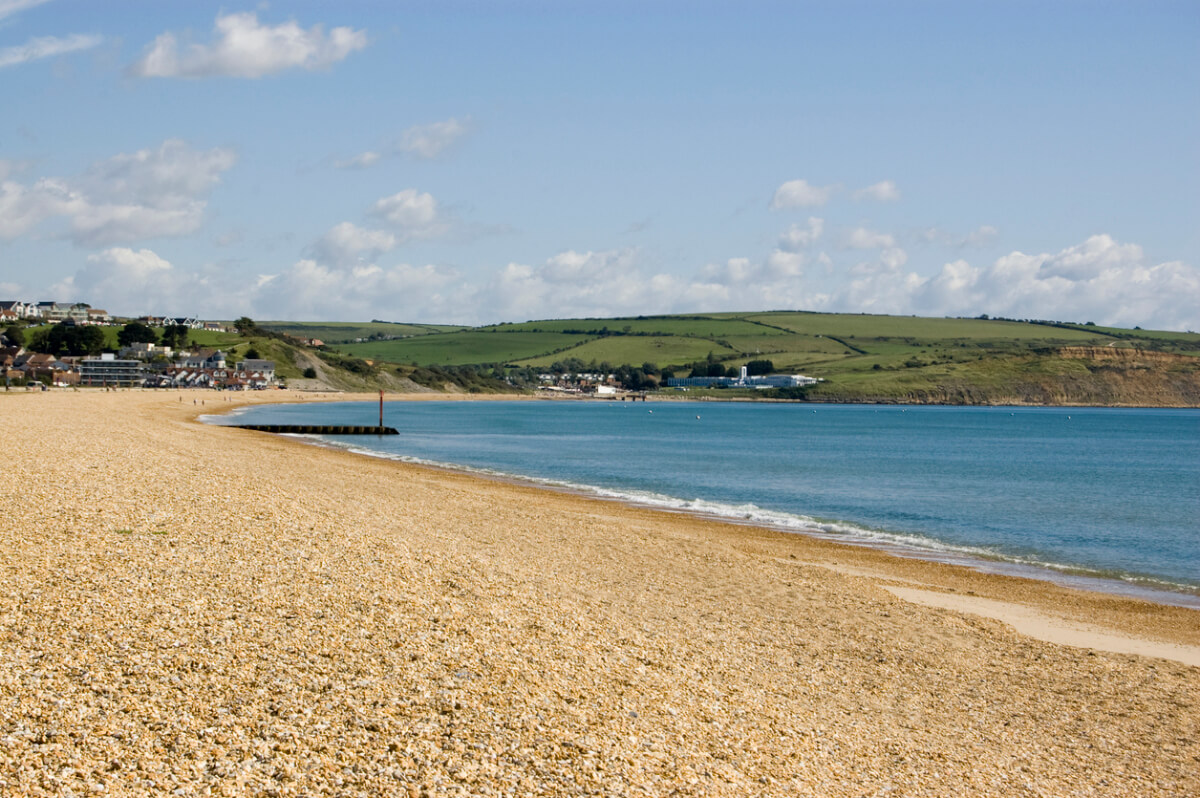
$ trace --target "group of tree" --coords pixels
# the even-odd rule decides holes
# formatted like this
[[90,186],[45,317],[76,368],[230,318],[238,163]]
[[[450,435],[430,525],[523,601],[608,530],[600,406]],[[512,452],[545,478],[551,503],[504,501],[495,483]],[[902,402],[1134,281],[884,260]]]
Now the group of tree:
[[[690,377],[718,377],[739,378],[742,370],[737,366],[727,366],[715,358],[714,354],[710,352],[706,360],[697,362],[691,365]],[[749,361],[745,364],[748,376],[758,376],[774,373],[775,369],[773,362],[767,359],[758,359]]]
[[407,377],[419,385],[436,390],[441,390],[448,385],[456,386],[470,393],[494,393],[510,391],[512,387],[502,366],[495,364],[480,365],[442,366],[432,365],[415,367],[406,374],[407,369],[401,367],[397,369],[397,373]]
[[101,327],[86,325],[78,325],[64,322],[35,330],[28,338],[26,346],[32,351],[60,356],[90,356],[99,355],[106,347],[106,337]]
[[263,327],[249,317],[243,316],[234,321],[233,325],[235,329],[242,337],[249,338],[270,338],[287,341],[290,339],[294,345],[298,340],[279,331]]
[[181,349],[187,347],[188,327],[184,325],[168,325],[164,327],[161,334],[157,333],[154,328],[142,322],[134,321],[125,325],[117,334],[117,342],[122,347],[127,347],[137,343],[159,344],[174,349]]

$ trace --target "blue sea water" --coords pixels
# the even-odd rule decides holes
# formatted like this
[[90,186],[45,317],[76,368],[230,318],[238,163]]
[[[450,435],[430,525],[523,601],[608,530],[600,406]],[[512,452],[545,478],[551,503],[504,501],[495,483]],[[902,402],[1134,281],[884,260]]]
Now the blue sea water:
[[[387,403],[384,422],[399,429],[400,436],[328,437],[326,443],[384,456],[519,477],[617,499],[765,525],[884,547],[899,553],[967,563],[986,570],[1020,573],[1200,608],[1200,411],[1137,409],[923,407],[690,402],[430,401]],[[222,423],[375,424],[379,405],[370,402],[265,406],[215,420]]]

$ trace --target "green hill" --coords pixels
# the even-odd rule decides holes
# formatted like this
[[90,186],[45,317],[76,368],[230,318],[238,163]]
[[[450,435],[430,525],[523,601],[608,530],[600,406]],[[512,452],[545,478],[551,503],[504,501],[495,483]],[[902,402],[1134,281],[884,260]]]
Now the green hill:
[[[1087,324],[978,318],[957,319],[774,311],[595,319],[557,319],[471,328],[375,323],[367,325],[289,322],[262,323],[263,328],[293,336],[322,338],[335,355],[368,364],[369,370],[405,381],[419,368],[423,379],[433,379],[430,367],[442,367],[441,374],[483,374],[498,376],[518,370],[544,371],[562,362],[607,369],[648,364],[685,376],[697,362],[717,362],[733,369],[755,360],[770,360],[776,372],[805,374],[825,380],[807,395],[817,401],[1072,404],[1130,404],[1162,406],[1200,406],[1200,334],[1100,327]],[[736,394],[728,390],[710,392],[721,397]]]

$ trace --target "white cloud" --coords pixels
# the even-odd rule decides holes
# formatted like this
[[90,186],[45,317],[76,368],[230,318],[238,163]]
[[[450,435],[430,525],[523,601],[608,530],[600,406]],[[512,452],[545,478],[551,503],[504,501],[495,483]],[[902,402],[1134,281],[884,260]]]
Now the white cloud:
[[900,193],[898,188],[894,182],[890,180],[885,180],[858,190],[853,193],[853,198],[857,200],[896,201],[900,199]]
[[350,158],[333,161],[334,167],[340,169],[361,169],[373,166],[386,157],[405,154],[424,159],[432,159],[438,157],[469,131],[468,122],[452,118],[445,121],[408,127],[384,154],[374,150],[366,151]]
[[10,180],[0,184],[0,238],[15,238],[58,216],[69,221],[69,235],[77,244],[92,246],[192,233],[202,224],[208,194],[235,161],[233,152],[225,149],[195,150],[180,140],[167,140],[159,148],[118,155],[93,165],[85,174],[75,179],[43,178],[28,187]]
[[778,247],[782,250],[788,252],[796,252],[810,246],[820,238],[824,229],[824,220],[817,217],[809,217],[807,225],[803,227],[797,223],[792,224],[780,237]]
[[568,283],[579,285],[604,283],[614,278],[627,274],[632,266],[635,250],[631,249],[579,253],[571,250],[560,253],[548,259],[541,273],[547,280],[557,283]]
[[382,157],[380,153],[373,151],[367,151],[348,159],[335,161],[334,166],[340,169],[360,169],[370,167],[379,161]]
[[1075,321],[1089,320],[1116,326],[1151,326],[1172,329],[1196,329],[1200,324],[1200,269],[1176,261],[1147,266],[1142,249],[1134,244],[1121,244],[1108,235],[1097,235],[1054,254],[1031,255],[1016,251],[997,259],[988,267],[975,267],[961,259],[945,264],[939,272],[928,277],[886,266],[861,272],[832,298],[832,307],[841,310],[869,310],[876,312],[935,315],[976,315],[984,312],[995,316]]
[[637,249],[586,251],[567,250],[550,257],[540,266],[510,263],[498,272],[477,296],[475,315],[486,321],[527,318],[619,315],[631,308],[660,308],[682,297],[685,287],[675,278],[668,275],[644,276],[639,267]]
[[1140,262],[1143,258],[1143,252],[1140,246],[1133,244],[1119,244],[1108,235],[1094,235],[1083,243],[1066,249],[1041,264],[1040,271],[1043,276],[1052,277],[1056,276],[1078,281],[1098,277],[1106,271],[1121,268],[1124,264]]
[[316,245],[317,252],[324,260],[341,265],[356,263],[360,257],[370,260],[394,248],[398,242],[396,236],[386,231],[365,229],[350,222],[343,222],[333,227]]
[[955,248],[972,248],[988,246],[993,243],[1000,233],[996,226],[984,224],[964,235],[952,233],[937,227],[928,228],[919,232],[918,237],[927,243],[942,245]]
[[792,252],[776,249],[769,254],[765,262],[764,276],[772,279],[785,278],[797,278],[803,275],[804,269],[810,261],[809,257],[806,253]]
[[0,0],[0,20],[24,10],[30,8],[49,2],[49,0]]
[[411,188],[377,200],[371,210],[372,215],[384,220],[397,228],[405,239],[433,237],[445,233],[449,227],[449,223],[440,210],[436,199],[430,194]]
[[102,36],[90,34],[73,34],[65,37],[46,36],[31,39],[23,45],[0,49],[0,69],[58,55],[93,48],[103,41]]
[[284,272],[261,280],[252,293],[253,313],[272,317],[317,319],[388,318],[431,321],[460,318],[464,315],[461,279],[456,270],[432,265],[416,266],[401,264],[385,268],[374,264],[345,269],[332,268],[307,258],[298,262]]
[[159,35],[140,60],[131,67],[132,74],[143,77],[173,77],[196,78],[216,76],[258,78],[291,69],[315,70],[329,67],[368,45],[366,32],[345,27],[332,28],[327,35],[322,25],[316,25],[305,31],[294,20],[274,26],[261,24],[254,13],[244,12],[216,16],[215,41],[211,44],[190,44],[180,48],[175,35],[169,32]]
[[0,238],[13,239],[25,233],[54,213],[56,205],[49,186],[43,181],[28,188],[14,181],[0,182]]
[[907,253],[902,249],[898,247],[890,247],[883,250],[880,256],[881,263],[887,268],[893,270],[897,270],[906,264],[908,259]]
[[120,154],[92,166],[86,176],[86,181],[93,194],[105,194],[115,201],[134,202],[153,205],[171,205],[188,201],[209,191],[220,181],[221,174],[233,166],[237,156],[229,149],[194,150],[180,139],[165,140],[157,149],[146,149],[131,153]]
[[150,249],[111,248],[88,256],[86,265],[76,273],[50,288],[51,295],[70,301],[86,301],[94,306],[103,307],[111,312],[135,314],[150,313],[177,313],[194,312],[197,303],[213,292],[213,287],[201,276],[175,269],[169,262]]
[[999,231],[995,226],[989,225],[983,225],[967,234],[962,241],[962,245],[968,247],[976,247],[985,246],[993,241],[999,235]]
[[445,121],[411,127],[405,130],[396,145],[398,151],[415,155],[427,159],[435,158],[449,147],[467,132],[467,123],[454,118]]
[[773,210],[795,207],[816,207],[826,204],[837,187],[833,185],[821,187],[812,185],[802,178],[783,183],[776,191],[770,206]]
[[844,239],[844,246],[850,249],[873,249],[894,247],[896,243],[894,237],[889,234],[875,232],[863,227],[857,227],[848,232]]
[[[478,322],[555,316],[607,316],[637,313],[698,312],[736,308],[799,308],[834,311],[932,315],[977,315],[981,312],[1019,318],[1043,318],[1187,329],[1200,327],[1200,270],[1177,262],[1146,265],[1140,248],[1100,235],[1054,254],[1028,255],[1016,251],[981,269],[961,259],[946,263],[936,274],[926,276],[907,269],[909,255],[898,246],[879,246],[879,258],[841,268],[823,251],[815,256],[777,248],[761,261],[740,257],[706,265],[690,277],[665,274],[645,275],[639,268],[637,251],[562,252],[538,266],[511,263],[500,270],[482,291],[464,287],[462,310]],[[823,273],[808,277],[806,266],[821,265]]]
[[202,220],[205,202],[190,201],[184,204],[169,208],[130,204],[116,204],[84,205],[73,215],[71,225],[73,238],[82,245],[93,246],[116,242],[185,235],[198,229]]
[[729,258],[723,263],[710,263],[701,270],[700,277],[704,282],[711,284],[735,285],[747,283],[758,276],[760,269],[757,264],[753,264],[749,258],[741,257]]

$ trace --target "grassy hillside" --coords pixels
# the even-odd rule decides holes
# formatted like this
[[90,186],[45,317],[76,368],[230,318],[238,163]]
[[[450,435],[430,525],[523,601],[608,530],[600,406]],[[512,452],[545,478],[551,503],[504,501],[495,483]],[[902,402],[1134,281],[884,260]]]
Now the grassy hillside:
[[[504,379],[534,380],[533,374],[570,360],[570,368],[640,369],[647,363],[684,377],[696,364],[714,361],[727,370],[754,360],[769,360],[778,373],[803,373],[824,380],[806,394],[812,401],[1200,406],[1200,334],[1115,328],[1084,324],[983,319],[952,319],[777,311],[602,319],[559,319],[471,328],[429,324],[268,322],[257,324],[249,338],[235,333],[189,331],[189,340],[198,346],[224,349],[235,362],[253,348],[260,357],[276,361],[278,374],[290,385],[308,389],[487,392],[515,390]],[[117,327],[102,328],[109,348],[116,348]],[[302,343],[316,337],[329,344],[320,351]],[[726,399],[737,391],[715,390],[706,392]]]
[[269,321],[257,323],[264,329],[306,339],[315,338],[329,344],[339,344],[352,343],[359,339],[389,339],[452,332],[463,329],[457,326],[377,322],[360,323],[350,322],[302,322]]
[[513,363],[532,356],[567,351],[587,341],[591,337],[548,332],[518,332],[492,333],[473,330],[453,332],[392,341],[379,341],[338,346],[336,350],[360,357],[396,363],[414,363],[420,365],[453,365],[499,363]]
[[[976,403],[1200,405],[1200,334],[1100,327],[1096,325],[987,319],[952,319],[779,311],[629,318],[548,320],[470,328],[391,324],[267,323],[262,327],[300,337],[319,337],[329,342],[339,330],[354,337],[376,336],[376,340],[333,345],[327,348],[386,377],[434,384],[453,367],[475,367],[475,373],[493,375],[493,367],[545,369],[566,359],[612,367],[649,363],[684,375],[694,363],[712,358],[731,368],[753,360],[770,359],[777,372],[806,374],[826,380],[809,394],[812,400]],[[409,379],[420,367],[419,380]]]

